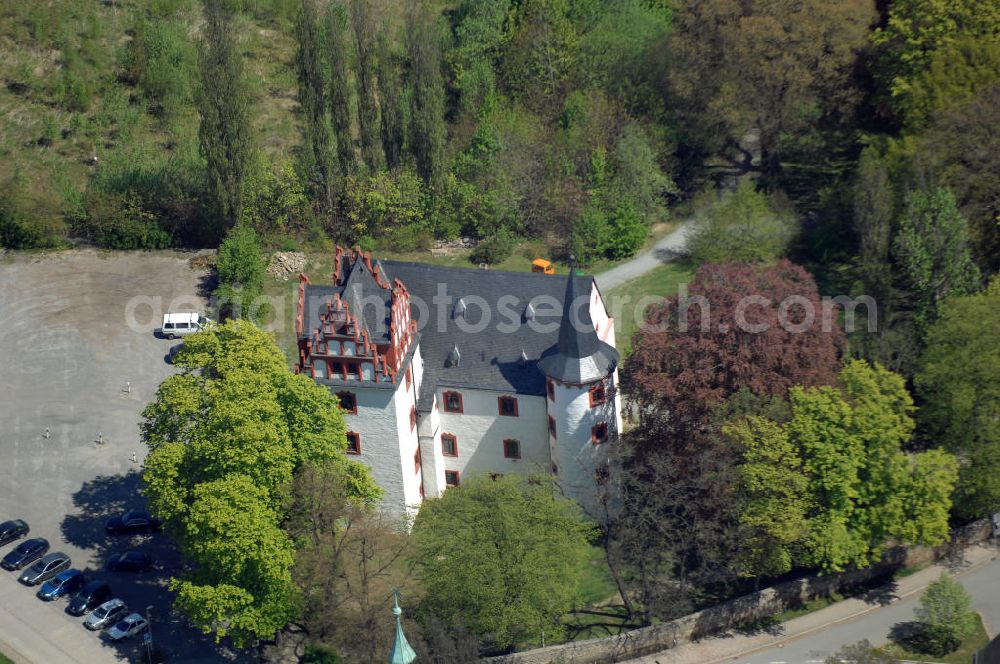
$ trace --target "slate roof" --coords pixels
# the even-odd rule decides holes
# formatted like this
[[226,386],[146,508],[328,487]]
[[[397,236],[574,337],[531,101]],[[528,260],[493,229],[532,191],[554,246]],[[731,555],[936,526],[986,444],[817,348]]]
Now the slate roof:
[[538,364],[539,369],[546,375],[561,382],[575,384],[584,384],[598,381],[613,371],[619,359],[618,351],[598,338],[590,313],[589,302],[590,285],[571,275],[567,283],[557,348],[546,350]]
[[[379,269],[390,279],[400,278],[411,294],[411,312],[420,329],[420,350],[423,361],[423,381],[417,409],[425,412],[430,409],[435,391],[440,387],[475,388],[529,395],[545,395],[545,377],[537,363],[548,350],[550,354],[558,348],[563,301],[568,283],[567,276],[447,267],[407,262],[382,260]],[[338,287],[307,285],[306,290],[305,334],[317,328],[319,307]],[[576,277],[574,282],[581,293],[590,293],[593,277]],[[488,304],[490,319],[484,329],[481,323],[483,300]],[[529,301],[533,305],[534,317],[530,324],[524,315]],[[454,314],[460,298],[465,309],[465,316]],[[448,358],[457,346],[459,358],[456,366]],[[450,301],[437,298],[440,290]]]

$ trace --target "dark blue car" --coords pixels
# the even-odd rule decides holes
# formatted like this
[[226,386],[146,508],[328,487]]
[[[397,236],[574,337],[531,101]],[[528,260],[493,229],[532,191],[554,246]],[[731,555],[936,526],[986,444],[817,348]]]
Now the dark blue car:
[[7,554],[0,562],[0,567],[9,571],[18,570],[40,558],[49,550],[49,543],[43,538],[35,538],[24,541]]
[[152,557],[142,552],[133,550],[115,554],[110,557],[107,564],[107,570],[114,572],[122,571],[131,572],[144,572],[150,570],[153,565]]
[[106,533],[114,535],[148,533],[156,532],[160,527],[160,521],[152,516],[147,512],[143,511],[133,510],[125,513],[119,516],[113,517],[107,520],[105,525]]
[[44,583],[37,593],[37,597],[45,601],[51,601],[56,599],[73,593],[81,589],[85,583],[85,579],[83,574],[80,570],[70,569],[61,572]]

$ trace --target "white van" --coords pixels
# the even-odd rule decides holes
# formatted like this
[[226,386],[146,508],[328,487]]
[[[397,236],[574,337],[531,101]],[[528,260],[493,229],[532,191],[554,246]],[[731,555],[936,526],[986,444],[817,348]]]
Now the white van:
[[207,320],[205,318],[196,313],[168,313],[163,316],[163,324],[161,330],[162,335],[168,339],[173,339],[177,337],[185,336],[201,330]]

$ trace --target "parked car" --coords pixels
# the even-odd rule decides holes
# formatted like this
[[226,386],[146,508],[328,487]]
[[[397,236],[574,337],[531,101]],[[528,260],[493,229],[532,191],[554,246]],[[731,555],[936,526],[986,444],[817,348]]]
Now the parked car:
[[59,573],[69,568],[71,564],[71,559],[67,554],[60,552],[47,554],[37,561],[29,568],[23,572],[19,578],[20,582],[30,586],[40,584]]
[[121,641],[129,638],[141,632],[147,628],[148,624],[147,620],[138,613],[132,613],[105,632],[106,637],[112,641]]
[[140,551],[133,550],[114,554],[108,559],[107,566],[108,571],[116,572],[120,571],[131,572],[144,572],[150,570],[153,565],[153,561],[150,556]]
[[105,582],[98,580],[92,580],[80,589],[77,593],[70,601],[65,612],[75,616],[81,616],[97,607],[101,606],[110,599],[112,595],[110,586]]
[[59,573],[44,583],[36,594],[36,596],[44,601],[51,601],[71,594],[81,589],[85,584],[85,579],[83,573],[79,570],[73,569],[69,569]]
[[114,535],[127,534],[133,534],[153,532],[157,531],[160,526],[160,521],[151,516],[148,512],[135,510],[127,512],[119,516],[113,517],[107,520],[105,526],[107,532]]
[[183,342],[171,347],[165,357],[165,361],[169,364],[173,365],[177,354],[181,351],[184,346]]
[[49,543],[43,538],[34,538],[23,542],[7,554],[0,562],[0,567],[10,571],[18,570],[42,557],[49,550]]
[[0,523],[0,546],[5,545],[26,536],[30,530],[28,525],[24,520],[16,519]]
[[98,631],[117,623],[127,614],[128,609],[124,602],[118,598],[114,598],[105,602],[92,611],[83,622],[84,626],[88,629],[94,631]]
[[177,337],[184,336],[200,331],[208,320],[196,313],[189,313],[164,313],[161,334],[168,339],[173,339]]

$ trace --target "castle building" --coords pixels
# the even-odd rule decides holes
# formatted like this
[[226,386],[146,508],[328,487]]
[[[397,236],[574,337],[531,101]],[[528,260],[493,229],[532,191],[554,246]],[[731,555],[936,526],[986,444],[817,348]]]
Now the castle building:
[[413,515],[425,497],[436,496],[476,474],[552,473],[564,493],[574,498],[597,519],[607,492],[609,450],[622,426],[614,323],[593,278],[469,269],[372,259],[369,253],[337,248],[330,285],[313,284],[301,274],[296,325],[299,353],[297,370],[329,388],[340,399],[348,429],[348,452],[369,466],[384,495],[384,507],[402,516]]

